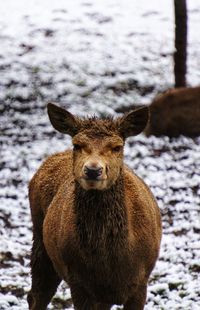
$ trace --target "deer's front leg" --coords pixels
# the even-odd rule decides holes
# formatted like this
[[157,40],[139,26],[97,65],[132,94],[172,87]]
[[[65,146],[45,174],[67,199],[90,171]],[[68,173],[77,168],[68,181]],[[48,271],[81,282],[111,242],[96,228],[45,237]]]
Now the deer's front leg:
[[129,298],[127,302],[124,306],[124,310],[143,310],[145,305],[147,292],[147,286],[143,285],[145,286],[139,286],[137,290],[131,298]]

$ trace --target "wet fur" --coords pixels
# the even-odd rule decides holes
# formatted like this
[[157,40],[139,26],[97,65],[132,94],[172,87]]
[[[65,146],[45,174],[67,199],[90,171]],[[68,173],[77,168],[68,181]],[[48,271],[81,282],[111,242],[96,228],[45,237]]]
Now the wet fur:
[[[123,304],[125,310],[143,310],[146,298],[147,281],[158,257],[161,235],[161,225],[159,209],[153,196],[148,188],[141,179],[134,174],[122,163],[118,177],[115,183],[106,190],[84,190],[76,180],[74,176],[74,156],[72,150],[51,156],[46,160],[30,182],[29,194],[33,226],[33,245],[31,262],[32,272],[32,287],[28,296],[29,310],[41,310],[45,309],[53,296],[59,283],[63,279],[69,284],[75,309],[88,310],[107,310],[114,304]],[[108,137],[119,133],[119,123],[115,123],[111,120],[99,120],[93,119],[88,121],[87,125],[80,127],[80,119],[78,124],[79,130],[91,138]]]

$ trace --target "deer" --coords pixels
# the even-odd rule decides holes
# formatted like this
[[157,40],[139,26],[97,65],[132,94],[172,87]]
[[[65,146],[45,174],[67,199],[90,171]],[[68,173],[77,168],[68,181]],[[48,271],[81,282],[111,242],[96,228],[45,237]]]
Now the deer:
[[142,132],[146,125],[149,117],[149,109],[145,107],[135,110],[116,118],[109,117],[99,118],[95,116],[81,118],[58,106],[50,102],[47,107],[50,122],[57,131],[72,136],[73,149],[52,155],[46,159],[30,181],[29,188],[29,196],[32,222],[33,226],[33,242],[31,256],[31,267],[32,285],[27,297],[30,310],[46,310],[60,283],[63,279],[70,288],[74,310],[109,310],[114,304],[123,306],[125,310],[143,310],[146,302],[148,280],[158,258],[162,232],[161,217],[159,208],[151,191],[142,179],[133,172],[124,162],[124,146],[126,138],[137,135]]
[[150,106],[151,118],[146,127],[145,132],[147,136],[153,135],[158,136],[166,135],[170,137],[177,137],[183,135],[194,138],[200,135],[200,87],[189,87],[187,88],[181,87],[179,88],[174,88],[170,89],[159,95],[154,99]]
[[[143,132],[147,137],[154,135],[158,137],[163,136],[174,137],[178,137],[182,135],[193,138],[200,136],[200,87],[199,86],[195,87],[186,87],[172,88],[167,90],[162,93],[158,94],[149,105],[150,117],[146,127]],[[143,106],[140,104],[133,104],[126,107],[119,107],[114,110],[117,112],[124,113],[136,108],[140,108]]]

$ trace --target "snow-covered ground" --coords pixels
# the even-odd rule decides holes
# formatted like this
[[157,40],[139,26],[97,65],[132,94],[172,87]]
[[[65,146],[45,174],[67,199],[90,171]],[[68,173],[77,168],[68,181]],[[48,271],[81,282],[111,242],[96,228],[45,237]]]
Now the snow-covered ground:
[[[63,150],[71,145],[69,138],[55,132],[49,123],[46,112],[46,103],[54,100],[79,115],[94,113],[101,115],[115,114],[118,108],[132,104],[149,103],[156,93],[173,85],[173,1],[145,0],[51,0],[8,0],[0,2],[0,37],[1,41],[0,58],[0,127],[1,131],[0,142],[0,268],[0,309],[27,310],[26,294],[30,287],[30,277],[29,258],[31,246],[31,225],[27,194],[27,184],[43,159],[50,154]],[[192,139],[181,137],[177,139],[146,137],[141,135],[128,140],[125,151],[125,160],[150,186],[158,201],[162,213],[164,233],[159,261],[150,279],[146,309],[181,310],[200,310],[200,149],[200,138]],[[188,0],[189,24],[189,44],[188,83],[193,86],[198,85],[200,78],[200,42],[198,30],[200,26],[200,1]],[[62,284],[50,308],[55,309],[65,309],[71,307],[70,291]]]

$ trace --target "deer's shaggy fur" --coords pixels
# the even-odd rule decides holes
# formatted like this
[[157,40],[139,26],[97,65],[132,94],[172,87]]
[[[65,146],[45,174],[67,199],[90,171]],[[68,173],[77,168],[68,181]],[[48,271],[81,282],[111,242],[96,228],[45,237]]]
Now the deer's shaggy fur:
[[51,122],[56,129],[73,137],[74,150],[53,155],[46,160],[30,182],[29,193],[33,227],[33,244],[31,261],[32,275],[32,287],[28,296],[29,310],[42,310],[46,308],[56,290],[59,283],[63,279],[69,284],[75,309],[96,310],[108,310],[114,304],[124,304],[124,309],[142,310],[145,306],[147,282],[158,256],[161,236],[161,226],[160,213],[154,197],[145,183],[125,166],[123,162],[123,146],[126,137],[137,134],[143,130],[148,118],[148,109],[144,108],[131,112],[118,120],[93,118],[87,119],[81,119],[52,104],[48,104],[48,111]]

